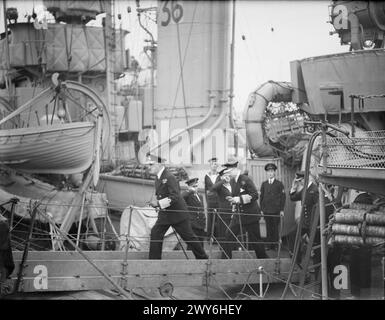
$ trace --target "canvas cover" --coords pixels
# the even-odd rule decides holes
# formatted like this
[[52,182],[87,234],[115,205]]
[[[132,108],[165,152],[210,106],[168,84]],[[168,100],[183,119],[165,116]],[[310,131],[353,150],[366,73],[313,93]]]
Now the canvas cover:
[[[155,209],[150,207],[128,207],[123,211],[120,222],[120,250],[125,250],[128,237],[129,241],[129,251],[148,251],[150,243],[150,235],[151,229],[155,223],[158,215]],[[178,241],[172,228],[170,227],[165,235],[163,243],[163,250],[169,251],[174,249],[178,242]]]
[[[105,58],[104,35],[103,28],[99,27],[77,25],[71,24],[48,24],[48,30],[38,30],[34,28],[32,23],[19,23],[10,26],[12,33],[10,37],[10,63],[11,67],[18,67],[33,66],[46,63],[47,71],[58,72],[104,72],[106,69]],[[126,31],[115,30],[115,48],[113,51],[113,71],[120,74],[125,67],[124,40],[123,42]],[[6,70],[6,56],[5,39],[0,40],[0,69]]]
[[[339,114],[341,106],[341,99],[339,95],[332,94],[342,90],[344,103],[341,113],[350,113],[351,110],[350,95],[380,95],[385,94],[385,49],[377,49],[348,52],[346,53],[309,58],[291,63],[293,88],[294,87],[306,92],[308,102],[303,100],[307,99],[297,95],[298,102],[307,102],[310,104],[305,110],[312,114]],[[369,99],[365,101],[364,108],[359,110],[357,100],[355,106],[355,112],[376,112],[385,110],[384,103],[384,99]]]
[[[19,203],[15,207],[15,214],[26,219],[30,219],[30,205],[39,201],[39,209],[45,213],[50,215],[55,222],[60,225],[63,221],[68,211],[70,202],[79,195],[76,190],[70,191],[58,190],[53,186],[47,183],[23,175],[15,174],[11,171],[0,167],[0,204],[1,204],[15,197],[19,199]],[[95,192],[86,192],[85,202],[85,206],[83,214],[84,219],[89,215],[95,218],[105,217],[107,213],[107,201],[106,194]],[[80,214],[80,206],[75,214],[75,222],[79,220]],[[46,222],[45,218],[41,215],[37,215],[38,221]],[[4,206],[6,210],[11,210],[11,205],[9,204]]]
[[104,12],[105,4],[106,1],[94,0],[95,1],[89,0],[74,1],[72,0],[43,0],[43,3],[49,12],[54,13],[56,17],[61,16],[84,16],[92,18],[95,18],[96,15]]

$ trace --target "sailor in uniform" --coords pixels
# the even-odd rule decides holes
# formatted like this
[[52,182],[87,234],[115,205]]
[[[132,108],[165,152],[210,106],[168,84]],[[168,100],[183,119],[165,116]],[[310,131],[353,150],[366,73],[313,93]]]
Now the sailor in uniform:
[[[217,182],[222,181],[217,171],[218,167],[218,160],[215,156],[209,160],[210,167],[210,171],[205,175],[204,180],[204,185],[207,207],[207,233],[211,238],[213,227],[213,214],[217,211],[218,207],[218,197],[216,193],[210,189]],[[216,226],[214,226],[214,235],[218,234],[217,233]]]
[[[188,185],[188,190],[184,191],[182,194],[183,199],[185,200],[190,217],[190,221],[192,229],[194,233],[197,237],[202,247],[204,246],[204,240],[206,236],[205,228],[206,226],[206,219],[204,211],[203,199],[198,193],[198,178],[193,178],[186,181],[187,187]],[[191,250],[190,245],[186,249]]]
[[186,203],[181,196],[179,184],[174,175],[166,169],[164,164],[165,160],[159,157],[152,155],[148,155],[146,164],[150,166],[150,173],[156,175],[155,180],[155,189],[156,199],[149,204],[153,207],[159,209],[158,218],[151,231],[150,247],[149,252],[149,259],[161,259],[161,255],[164,236],[170,225],[191,248],[196,259],[207,259],[208,257],[192,230]]

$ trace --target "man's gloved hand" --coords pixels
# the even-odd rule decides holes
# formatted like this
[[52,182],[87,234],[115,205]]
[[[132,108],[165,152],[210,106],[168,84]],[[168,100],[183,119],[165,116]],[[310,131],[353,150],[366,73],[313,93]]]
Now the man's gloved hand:
[[240,198],[238,197],[233,197],[229,196],[225,198],[227,199],[225,200],[227,200],[231,203],[233,204],[237,204],[240,203]]

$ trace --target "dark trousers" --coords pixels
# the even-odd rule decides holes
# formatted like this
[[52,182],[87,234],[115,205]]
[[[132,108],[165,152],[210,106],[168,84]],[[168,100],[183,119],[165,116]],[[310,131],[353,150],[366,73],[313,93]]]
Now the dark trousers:
[[226,245],[226,234],[228,230],[231,220],[231,211],[227,212],[226,214],[223,209],[222,212],[224,212],[224,213],[216,215],[216,221],[217,231],[216,240],[219,245],[221,250],[223,250]]
[[[327,248],[327,274],[328,292],[328,296],[332,298],[338,299],[340,296],[340,291],[334,288],[334,280],[336,276],[333,272],[334,272],[334,267],[342,263],[341,262],[342,249],[338,246],[337,246]],[[314,254],[312,260],[309,265],[321,264],[321,247],[313,250]],[[313,246],[317,246],[320,245],[320,234],[319,230],[316,230]],[[321,281],[321,266],[314,268],[315,276],[317,280]],[[306,228],[307,229],[303,229],[302,235],[306,234],[310,237],[310,229]],[[299,254],[297,258],[297,263],[300,264],[301,260],[301,255]],[[321,294],[321,285],[318,285],[317,289],[316,289],[319,294]],[[303,253],[306,250],[302,250]]]
[[[251,250],[254,250],[258,259],[263,259],[267,257],[263,243],[255,243],[257,242],[261,242],[261,239],[259,229],[259,223],[253,223],[251,224],[242,224],[242,231],[243,233],[247,232],[249,237],[249,246]],[[235,248],[239,246],[239,244],[235,236],[239,235],[241,230],[241,226],[238,222],[234,222],[233,219],[229,227],[231,229],[226,231],[226,234],[224,246],[224,253],[221,258],[232,258],[232,252]]]
[[[217,217],[215,217],[215,223],[214,220],[214,212],[218,211],[217,210],[213,203],[208,205],[207,216],[207,234],[209,237],[209,238],[213,235],[217,235],[217,225],[216,220],[217,222]],[[213,222],[214,224],[214,230],[213,227]],[[218,204],[215,204],[216,207],[217,205]]]
[[11,243],[9,233],[9,227],[8,223],[4,221],[0,221],[0,275],[1,279],[0,280],[3,280],[7,278],[13,271],[15,267],[14,261],[13,259]]
[[[279,239],[280,217],[280,216],[279,212],[277,213],[267,213],[265,214],[269,217],[265,217],[267,233],[267,237],[266,241],[268,242],[275,242],[277,243]],[[271,217],[269,216],[274,216],[273,215],[277,217]],[[270,244],[273,245],[272,243]]]
[[[203,249],[204,245],[204,241],[206,237],[206,234],[204,230],[199,228],[192,227],[192,230],[195,235],[196,236],[199,243],[202,247]],[[193,250],[190,244],[190,242],[187,246],[187,250]]]
[[167,223],[159,223],[159,220],[156,222],[151,231],[151,236],[149,254],[149,259],[161,259],[163,240],[165,234],[171,225],[180,236],[190,247],[196,259],[207,259],[208,257],[199,241],[197,236],[193,233],[189,218],[175,224]]
[[[310,238],[310,228],[306,227],[305,227],[301,230],[301,234],[302,238],[299,247],[299,249],[296,261],[298,265],[301,265],[303,259],[307,249],[308,243],[307,244],[303,238],[303,236],[308,235],[306,236]],[[322,249],[318,248],[313,250],[313,264],[317,264],[321,262],[321,250]],[[318,229],[317,230],[314,239],[313,243],[313,247],[315,246],[319,246],[320,244],[320,233]],[[317,274],[320,268],[320,267],[318,267],[314,269]]]

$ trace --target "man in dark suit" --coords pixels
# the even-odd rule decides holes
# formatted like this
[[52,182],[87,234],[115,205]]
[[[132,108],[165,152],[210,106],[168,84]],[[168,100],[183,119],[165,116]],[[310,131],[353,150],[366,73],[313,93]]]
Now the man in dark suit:
[[[218,197],[216,193],[210,190],[213,185],[221,180],[217,171],[218,165],[217,159],[218,158],[214,157],[209,160],[210,167],[210,171],[205,175],[204,180],[204,184],[205,192],[207,207],[207,233],[210,237],[213,229],[213,215],[216,210],[217,212],[218,204]],[[214,227],[214,235],[217,235],[216,225]]]
[[4,282],[12,273],[15,267],[15,266],[12,254],[11,241],[10,243],[9,225],[7,219],[0,214],[0,283]]
[[269,163],[265,165],[265,171],[267,172],[268,180],[264,181],[261,186],[260,195],[260,204],[261,210],[264,215],[271,216],[275,217],[265,217],[266,222],[267,226],[267,242],[278,242],[279,238],[279,229],[280,223],[283,218],[284,214],[284,209],[286,197],[284,187],[281,181],[277,180],[275,176],[277,168],[274,163]]
[[[203,199],[198,193],[198,178],[193,178],[186,181],[188,189],[182,193],[182,196],[185,201],[186,202],[190,217],[190,221],[192,228],[192,230],[199,240],[202,247],[204,246],[204,240],[206,236],[205,228],[206,226],[206,219],[204,211]],[[192,246],[188,245],[187,249],[191,251],[191,247]]]
[[319,199],[318,187],[310,174],[309,178],[309,182],[307,188],[304,188],[304,171],[296,172],[296,176],[292,184],[289,195],[292,201],[302,201],[302,194],[304,189],[306,190],[305,203],[303,204],[304,208],[303,209],[303,234],[310,234],[311,219],[314,214],[315,207],[318,203]]
[[151,201],[150,205],[159,209],[158,218],[151,231],[151,237],[149,253],[149,259],[161,259],[161,255],[164,236],[171,225],[185,242],[190,245],[194,255],[198,259],[207,259],[208,257],[192,230],[186,204],[181,195],[179,184],[174,175],[169,172],[165,167],[164,160],[156,156],[149,155],[147,159],[147,163],[150,167],[150,173],[156,175],[155,182],[155,188],[156,200]]
[[213,185],[210,189],[210,191],[215,192],[218,198],[218,207],[217,214],[215,218],[215,223],[217,226],[217,230],[216,239],[222,250],[223,250],[226,245],[225,241],[226,237],[226,233],[230,224],[232,212],[232,207],[231,203],[226,199],[233,194],[231,192],[230,179],[229,175],[224,175],[224,171],[228,169],[225,168],[219,171],[220,180]]
[[[294,180],[289,194],[292,201],[302,201],[302,193],[306,190],[303,212],[303,222],[302,235],[310,237],[312,219],[318,207],[319,201],[319,195],[318,186],[314,180],[313,176],[310,174],[307,188],[304,187],[304,171],[296,172],[296,176]],[[336,275],[333,272],[335,266],[340,264],[341,250],[338,246],[329,248],[327,255],[327,270],[329,289],[329,295],[334,298],[339,298],[339,291],[334,288],[333,282]],[[330,195],[325,194],[325,202],[326,224],[328,221],[329,217],[334,211],[334,207],[329,203],[333,201],[331,193]],[[314,251],[313,264],[315,265],[321,263],[321,249],[317,247]],[[313,246],[319,247],[320,241],[319,220],[318,223],[314,239]],[[319,275],[320,267],[316,267],[314,271],[316,275]],[[301,264],[301,254],[298,254],[297,263]],[[321,289],[319,286],[318,290],[321,294]]]
[[[230,175],[231,196],[227,197],[227,200],[233,205],[234,211],[230,225],[231,232],[227,232],[226,240],[229,241],[234,240],[233,234],[238,234],[241,228],[248,233],[250,246],[255,252],[257,258],[262,259],[267,258],[265,251],[264,245],[259,243],[261,240],[259,228],[260,210],[257,200],[258,200],[258,192],[252,180],[247,175],[241,174],[241,170],[237,168],[238,162],[236,161],[223,165],[229,169],[226,173]],[[228,257],[232,258],[232,248],[227,245],[225,250]]]

